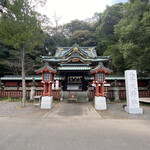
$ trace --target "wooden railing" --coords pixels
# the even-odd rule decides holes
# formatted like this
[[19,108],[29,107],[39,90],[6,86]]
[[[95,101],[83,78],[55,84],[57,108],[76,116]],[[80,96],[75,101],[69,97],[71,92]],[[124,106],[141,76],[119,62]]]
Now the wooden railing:
[[[5,97],[17,98],[21,98],[22,96],[22,91],[0,91],[0,97],[4,98]],[[60,99],[60,91],[59,90],[57,91],[53,91],[53,95],[54,99]],[[39,96],[43,94],[41,93],[44,91],[35,91],[35,96]],[[30,98],[30,91],[26,91],[26,98]]]
[[[150,97],[150,91],[141,91],[140,89],[139,93],[139,97]],[[122,99],[126,99],[126,91],[124,91],[120,90],[119,93],[119,98]],[[113,90],[109,91],[108,90],[108,94],[110,99],[114,99],[114,94]]]
[[[6,97],[17,98],[21,98],[22,96],[22,91],[17,91],[13,90],[15,91],[0,91],[0,97]],[[150,91],[139,91],[139,97],[150,97]],[[53,97],[54,99],[58,99],[59,100],[60,98],[60,94],[61,96],[60,90],[54,90],[53,93]],[[124,91],[120,90],[119,93],[119,98],[122,99],[126,99],[126,91]],[[114,94],[113,90],[109,90],[111,91],[108,91],[107,95],[110,99],[114,99]],[[95,95],[93,90],[90,90],[89,93],[89,100],[93,100]],[[42,92],[44,91],[37,90],[35,93],[36,96],[42,95]],[[30,98],[30,91],[26,91],[26,97],[29,98]]]

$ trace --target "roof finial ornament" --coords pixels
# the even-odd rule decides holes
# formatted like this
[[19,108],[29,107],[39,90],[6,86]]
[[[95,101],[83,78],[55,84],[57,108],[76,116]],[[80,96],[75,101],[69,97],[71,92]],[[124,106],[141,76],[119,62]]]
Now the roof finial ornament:
[[103,63],[101,62],[99,62],[98,66],[104,67]]
[[44,62],[44,65],[45,67],[50,65],[49,64],[48,62]]

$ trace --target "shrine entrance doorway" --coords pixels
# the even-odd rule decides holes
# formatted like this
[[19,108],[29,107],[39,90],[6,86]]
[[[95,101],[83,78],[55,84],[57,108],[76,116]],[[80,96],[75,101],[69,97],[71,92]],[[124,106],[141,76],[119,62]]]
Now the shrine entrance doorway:
[[85,80],[84,75],[85,77],[84,73],[80,72],[73,72],[71,73],[66,73],[64,82],[62,83],[63,89],[63,91],[74,91],[78,92],[79,90],[79,92],[83,91],[87,91],[88,86],[88,82]]
[[77,99],[77,102],[86,102],[88,97],[87,90],[88,92],[88,83],[85,79],[84,76],[85,78],[86,73],[84,72],[69,72],[65,73],[65,79],[62,83],[62,87],[64,100],[68,100],[71,97],[75,97],[73,98]]

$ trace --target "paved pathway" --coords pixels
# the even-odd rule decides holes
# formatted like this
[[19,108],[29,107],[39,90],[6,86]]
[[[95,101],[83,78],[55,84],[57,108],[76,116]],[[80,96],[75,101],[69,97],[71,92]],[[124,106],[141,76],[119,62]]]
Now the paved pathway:
[[46,112],[41,118],[35,117],[0,117],[0,138],[1,136],[0,145],[0,150],[150,150],[150,120],[123,120],[101,119],[100,117],[89,103],[67,103],[63,102],[58,104],[51,110]]
[[98,114],[90,103],[73,103],[61,102],[59,103],[49,112],[42,117],[51,117],[68,118],[72,118],[81,119],[85,118],[90,119],[88,118],[93,119],[95,119],[93,118],[98,119],[102,117]]

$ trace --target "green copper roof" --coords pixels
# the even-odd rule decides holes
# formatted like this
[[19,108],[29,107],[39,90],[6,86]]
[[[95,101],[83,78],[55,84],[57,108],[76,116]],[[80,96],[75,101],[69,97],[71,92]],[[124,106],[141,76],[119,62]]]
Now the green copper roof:
[[35,71],[35,72],[39,72],[47,68],[49,70],[54,72],[55,73],[56,73],[56,69],[55,71],[51,66],[49,66],[48,62],[45,62],[44,66],[36,70]]
[[72,52],[75,47],[77,47],[80,52],[87,56],[92,57],[90,56],[89,56],[87,52],[80,47],[79,46],[78,44],[74,44],[69,50],[65,52],[63,56],[65,56]]
[[[21,76],[11,75],[5,75],[5,76],[0,78],[2,81],[6,80],[10,81],[8,80],[22,80],[22,77]],[[33,80],[33,77],[36,81],[37,80],[41,81],[42,79],[42,75],[30,75],[32,76],[27,76],[26,75],[25,80],[29,81],[27,80]],[[63,76],[54,76],[54,80],[63,80],[66,78]]]
[[[21,76],[13,75],[6,75],[3,77],[1,77],[1,80],[22,80],[22,77]],[[33,78],[36,80],[42,80],[42,76],[40,75],[30,75],[32,76],[27,76],[26,75],[25,80],[33,80]]]
[[81,47],[77,44],[75,44],[71,47],[58,47],[56,51],[55,56],[56,58],[60,58],[65,56],[72,52],[75,47],[77,47],[79,51],[83,54],[92,58],[97,57],[97,53],[96,52],[95,47]]
[[54,63],[62,62],[66,62],[71,59],[74,58],[79,58],[83,60],[83,61],[96,62],[100,62],[109,61],[111,59],[110,56],[97,56],[97,54],[95,48],[96,47],[79,47],[79,45],[77,44],[75,44],[71,47],[58,47],[54,56],[41,56],[41,59],[45,62],[56,62]]
[[74,70],[78,71],[78,70],[82,71],[83,70],[90,70],[91,68],[92,67],[84,66],[65,66],[61,67],[58,67],[57,71],[58,70],[63,71]]
[[[118,76],[110,75],[106,75],[106,81],[109,80],[125,80],[125,77],[123,76]],[[94,76],[85,76],[85,78],[84,76],[85,80],[94,80]],[[150,80],[150,77],[138,77],[138,80]]]
[[54,80],[65,80],[65,76],[54,76]]
[[[2,80],[0,81],[5,81],[18,80],[18,81],[22,80],[22,77],[21,76],[11,75],[5,75],[5,76],[0,78]],[[125,77],[123,76],[106,75],[106,81],[109,80],[116,80],[114,79],[119,80],[125,80]],[[37,80],[41,81],[42,80],[42,76],[40,75],[29,75],[31,76],[26,76],[25,79],[27,80],[31,80],[29,81],[33,80],[33,77],[36,81]],[[64,80],[65,78],[65,76],[58,76],[60,75],[56,76],[55,75],[54,80]],[[83,77],[87,80],[94,80],[94,76],[90,76],[91,75]],[[150,77],[138,77],[138,80],[150,80]],[[86,68],[87,69],[91,68],[89,67],[83,67],[82,69]],[[82,68],[80,67],[76,67],[76,69]],[[67,67],[70,68],[71,70],[71,67]]]
[[[71,56],[65,59],[49,58],[46,56],[47,57],[43,56],[41,57],[43,61],[52,62],[62,62],[63,60],[63,62],[67,61],[72,58],[75,58],[73,57]],[[91,59],[87,59],[80,56],[81,57],[76,57],[76,58],[80,58],[84,61],[95,62],[99,62],[102,61],[100,62],[107,61],[111,58],[107,57],[100,57],[92,59],[91,57]]]
[[110,70],[110,69],[105,67],[102,62],[99,62],[98,66],[93,69],[90,71],[91,73],[97,71],[98,69],[102,69],[108,71],[108,72],[112,72],[112,70]]
[[125,77],[123,76],[113,76],[111,75],[107,76],[106,74],[106,80],[125,80]]

